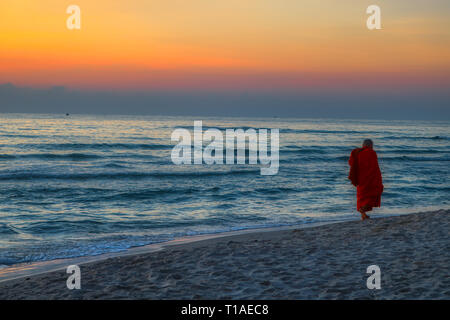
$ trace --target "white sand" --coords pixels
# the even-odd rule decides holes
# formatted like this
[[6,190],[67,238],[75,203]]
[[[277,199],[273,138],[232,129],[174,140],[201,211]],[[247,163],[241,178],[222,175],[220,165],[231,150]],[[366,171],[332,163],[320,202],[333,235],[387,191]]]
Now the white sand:
[[[69,290],[66,286],[67,273],[63,270],[7,281],[0,283],[0,299],[375,299],[450,299],[450,276],[449,210],[436,211],[362,221],[352,221],[304,229],[249,233],[224,237],[167,247],[158,252],[111,258],[81,265],[81,290]],[[374,264],[381,268],[381,290],[368,290],[366,284],[366,268]]]

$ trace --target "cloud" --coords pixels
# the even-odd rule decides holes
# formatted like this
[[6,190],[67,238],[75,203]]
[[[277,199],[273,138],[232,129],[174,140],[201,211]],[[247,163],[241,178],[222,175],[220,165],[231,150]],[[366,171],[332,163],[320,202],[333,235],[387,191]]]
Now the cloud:
[[269,92],[242,92],[162,91],[141,91],[131,92],[70,90],[61,86],[54,86],[47,89],[15,86],[10,83],[0,85],[0,112],[6,113],[113,114],[140,114],[163,115],[200,116],[280,117],[391,119],[425,119],[450,120],[450,93],[392,93],[306,92],[289,93]]

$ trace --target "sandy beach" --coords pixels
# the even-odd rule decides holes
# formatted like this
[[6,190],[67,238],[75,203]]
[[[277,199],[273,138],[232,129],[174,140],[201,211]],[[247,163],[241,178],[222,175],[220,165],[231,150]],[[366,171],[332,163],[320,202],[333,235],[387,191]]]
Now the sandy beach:
[[[450,210],[435,211],[360,221],[351,221],[301,229],[248,233],[171,246],[157,252],[111,258],[81,265],[81,290],[70,290],[66,288],[67,273],[62,270],[6,281],[0,283],[0,299],[450,299],[450,279],[449,274],[450,252],[449,234]],[[381,270],[381,290],[369,290],[365,283],[370,275],[365,272],[369,265],[378,265]]]

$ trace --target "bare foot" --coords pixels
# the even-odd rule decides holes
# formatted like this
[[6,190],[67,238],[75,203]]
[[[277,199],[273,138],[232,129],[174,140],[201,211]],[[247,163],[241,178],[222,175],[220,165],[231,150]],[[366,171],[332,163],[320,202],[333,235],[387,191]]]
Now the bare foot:
[[362,220],[363,221],[367,219],[370,219],[370,215],[369,217],[365,212],[362,211],[361,213],[360,211]]

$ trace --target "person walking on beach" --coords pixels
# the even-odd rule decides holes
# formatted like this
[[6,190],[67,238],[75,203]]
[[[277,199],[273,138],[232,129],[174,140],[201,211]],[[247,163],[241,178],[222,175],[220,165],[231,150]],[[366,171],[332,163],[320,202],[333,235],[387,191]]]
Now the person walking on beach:
[[378,162],[377,154],[373,149],[373,142],[369,139],[364,140],[362,148],[356,148],[351,153],[349,161],[350,169],[349,178],[354,186],[357,188],[357,209],[361,214],[362,221],[363,220],[371,218],[365,213],[376,207],[380,207],[381,203],[381,197],[384,187],[382,183],[382,177]]

